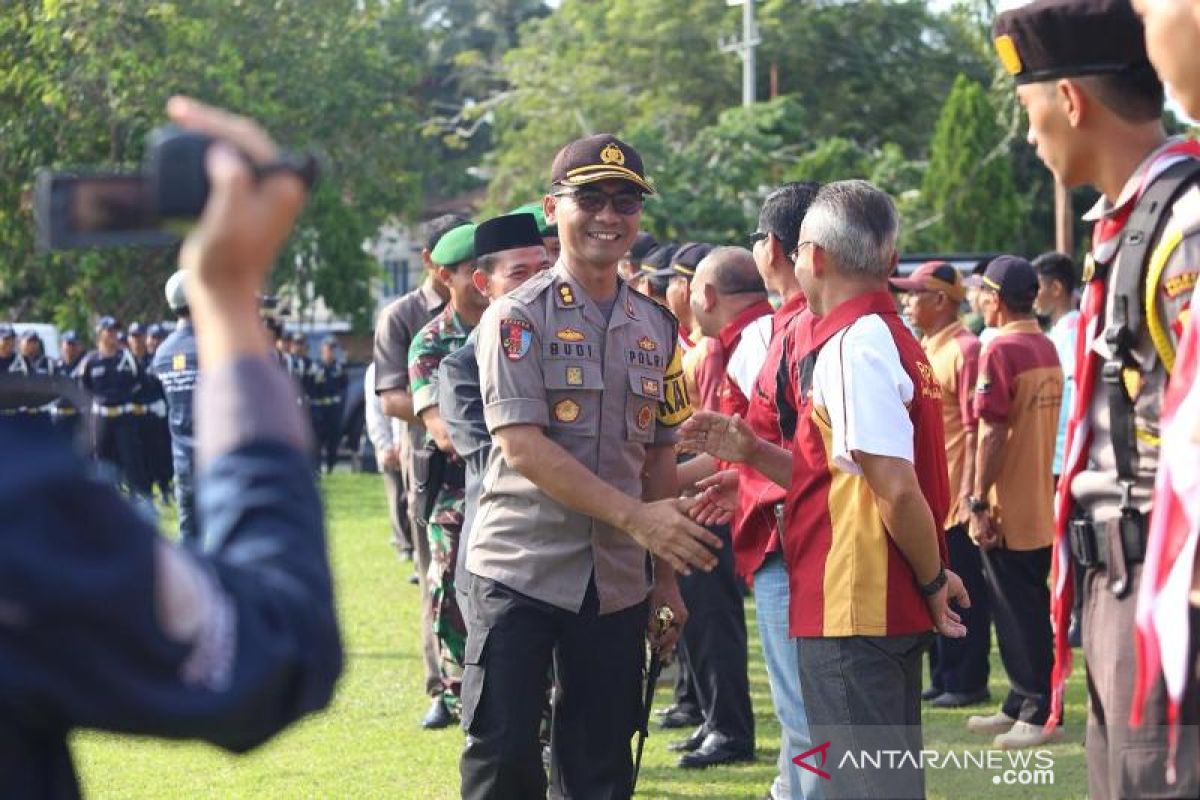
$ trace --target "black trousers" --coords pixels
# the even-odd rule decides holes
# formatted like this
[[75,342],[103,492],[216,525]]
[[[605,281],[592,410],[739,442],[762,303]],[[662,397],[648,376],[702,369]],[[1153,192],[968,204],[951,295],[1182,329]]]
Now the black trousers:
[[680,575],[678,579],[681,594],[688,611],[688,620],[681,633],[699,707],[704,717],[705,732],[718,734],[749,751],[754,749],[755,731],[748,682],[748,657],[743,595],[734,568],[730,526],[717,526],[710,529],[723,540],[718,566],[710,572],[694,569],[691,575]]
[[[933,639],[932,632],[888,637],[849,636],[843,637],[805,637],[798,650],[802,693],[813,744],[828,746],[825,752],[805,756],[804,763],[823,770],[830,778],[819,782],[822,795],[826,798],[897,800],[924,797],[924,775],[918,760],[923,746],[920,700],[923,656]],[[876,759],[879,752],[902,751],[892,762],[869,763],[861,754],[867,753]],[[858,763],[845,763],[847,755],[861,759]]]
[[116,417],[96,416],[94,440],[96,458],[114,465],[120,473],[122,479],[134,493],[148,497],[151,493],[151,481],[146,458],[139,435],[139,422],[129,414]]
[[538,734],[552,664],[558,681],[554,703],[551,736],[550,798],[629,798],[632,787],[631,740],[641,723],[643,674],[648,606],[645,601],[619,612],[599,616],[595,584],[590,582],[581,610],[575,614],[529,597],[493,580],[473,575],[471,582],[465,665],[462,687],[462,723],[467,736],[460,763],[462,797],[471,800],[546,797],[547,785]]
[[1001,659],[1009,679],[1010,690],[1002,706],[1003,712],[1013,718],[1040,725],[1046,721],[1049,712],[1051,671],[1053,666],[1053,639],[1050,621],[1050,596],[1047,582],[1050,568],[1051,547],[1025,551],[1017,551],[1000,548],[981,552],[982,561]]
[[967,629],[967,635],[962,638],[937,637],[930,651],[932,685],[945,692],[970,693],[987,687],[990,673],[991,625],[991,613],[987,585],[984,579],[979,548],[970,538],[965,525],[956,525],[946,531],[945,535],[951,568],[963,581],[972,603],[970,608],[955,607]]

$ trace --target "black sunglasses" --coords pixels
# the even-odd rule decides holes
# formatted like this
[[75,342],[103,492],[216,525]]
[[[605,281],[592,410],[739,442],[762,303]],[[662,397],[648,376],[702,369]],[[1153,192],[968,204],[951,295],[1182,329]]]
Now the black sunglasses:
[[636,214],[642,210],[644,203],[644,198],[642,194],[635,192],[621,192],[610,194],[600,190],[578,190],[554,193],[555,197],[570,197],[578,207],[586,213],[595,214],[599,213],[611,202],[613,208],[616,213],[626,216]]

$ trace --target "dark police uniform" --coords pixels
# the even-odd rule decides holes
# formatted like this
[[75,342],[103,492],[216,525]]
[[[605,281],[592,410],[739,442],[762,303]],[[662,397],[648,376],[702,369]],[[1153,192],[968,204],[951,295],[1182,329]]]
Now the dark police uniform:
[[154,357],[148,352],[137,361],[143,376],[141,388],[135,395],[133,402],[148,476],[152,483],[158,487],[164,500],[168,502],[173,473],[169,427],[164,389],[152,369]]
[[327,472],[332,472],[337,461],[337,450],[341,432],[341,426],[348,380],[344,365],[336,359],[329,363],[316,359],[311,363],[309,385],[310,413],[318,447],[322,453]]
[[157,350],[151,368],[153,374],[161,384],[165,398],[175,485],[175,493],[181,541],[190,546],[198,546],[200,529],[196,516],[194,485],[193,395],[198,374],[198,356],[194,329],[189,320],[182,320]]
[[[555,704],[551,774],[553,796],[628,796],[632,770],[629,742],[638,725],[649,582],[647,552],[625,533],[562,506],[508,464],[499,448],[491,449],[466,564],[472,576],[463,700],[463,724],[468,736],[461,763],[464,797],[542,797],[546,786],[536,734],[552,656],[562,692]],[[640,497],[647,447],[673,444],[676,427],[690,412],[680,370],[674,317],[655,303],[621,283],[609,315],[583,292],[561,261],[553,269],[537,275],[488,308],[479,326],[477,351],[485,418],[490,431],[517,424],[535,424],[598,476],[627,494]]]
[[140,444],[137,419],[134,410],[134,399],[141,390],[144,375],[136,360],[128,350],[120,348],[114,356],[105,357],[95,350],[83,357],[78,369],[80,385],[93,396],[92,412],[95,418],[94,451],[97,458],[115,465],[130,488],[139,495],[150,497],[151,483]]
[[[1169,752],[1166,694],[1161,674],[1146,700],[1143,726],[1129,727],[1135,670],[1134,620],[1151,509],[1150,503],[1160,446],[1160,405],[1200,267],[1200,190],[1195,165],[1200,148],[1170,139],[1140,163],[1114,204],[1103,197],[1085,218],[1098,223],[1086,271],[1081,316],[1096,315],[1082,342],[1084,356],[1076,365],[1077,407],[1084,412],[1069,430],[1060,491],[1068,490],[1074,507],[1068,533],[1071,550],[1086,570],[1083,582],[1083,648],[1087,663],[1089,795],[1094,798],[1139,797],[1197,797],[1200,790],[1200,695],[1193,680],[1181,706],[1176,781],[1168,785],[1164,768]],[[1125,0],[1064,0],[1015,9],[999,16],[995,25],[996,47],[1002,63],[1019,84],[1083,75],[1150,72],[1140,21]],[[1065,563],[1064,538],[1055,543],[1059,565]],[[1065,637],[1060,601],[1057,636]],[[1173,185],[1173,194],[1153,197]],[[1083,376],[1094,376],[1090,392]]]
[[[328,704],[343,661],[324,539],[321,506],[303,453],[303,424],[294,411],[257,403],[281,399],[290,406],[287,381],[263,360],[246,359],[221,371],[208,389],[207,430],[202,436],[207,468],[198,489],[211,551],[202,557],[167,544],[143,517],[109,486],[93,480],[88,467],[65,446],[46,439],[17,418],[0,418],[0,593],[0,792],[12,800],[79,797],[67,740],[75,729],[93,728],[174,738],[197,738],[238,753],[257,746],[295,720]],[[232,412],[242,419],[236,426],[214,421]]]
[[[81,419],[79,411],[73,404],[63,398],[53,402],[51,414],[55,425],[72,435],[77,429]],[[84,356],[80,355],[71,361],[61,358],[54,360],[54,374],[78,380],[77,369]],[[67,330],[60,339],[63,341],[78,342],[78,338],[74,330]]]

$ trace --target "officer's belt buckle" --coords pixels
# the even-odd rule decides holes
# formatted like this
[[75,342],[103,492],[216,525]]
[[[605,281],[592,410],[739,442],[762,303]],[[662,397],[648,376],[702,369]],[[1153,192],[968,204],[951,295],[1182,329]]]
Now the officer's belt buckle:
[[129,412],[136,416],[144,416],[147,412],[147,407],[141,404],[133,403],[129,405]]

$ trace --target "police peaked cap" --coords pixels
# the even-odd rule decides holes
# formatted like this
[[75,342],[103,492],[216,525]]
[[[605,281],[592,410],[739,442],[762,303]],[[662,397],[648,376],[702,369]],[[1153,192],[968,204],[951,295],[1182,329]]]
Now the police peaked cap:
[[1145,47],[1142,22],[1127,0],[1034,0],[1006,10],[997,16],[993,29],[994,44],[1001,63],[1017,84],[1035,83],[1069,77],[1120,73],[1150,67]]
[[479,224],[474,230],[474,253],[477,258],[498,252],[528,247],[543,247],[543,241],[533,214],[523,212],[499,216]]
[[520,206],[508,212],[508,215],[518,214],[523,213],[530,214],[534,217],[539,233],[543,237],[558,237],[558,229],[557,225],[550,225],[547,221],[540,201]]
[[632,184],[645,193],[653,195],[654,191],[647,181],[641,156],[634,148],[611,134],[604,133],[583,138],[572,142],[563,147],[556,156],[552,164],[551,184],[573,187],[610,179],[623,180]]
[[714,249],[712,245],[704,243],[690,242],[681,246],[673,257],[671,265],[676,273],[691,278],[695,273],[696,269],[701,261]]
[[452,229],[441,237],[430,255],[430,259],[437,265],[445,267],[451,267],[466,261],[472,260],[475,256],[474,245],[474,237],[476,226],[471,222]]

